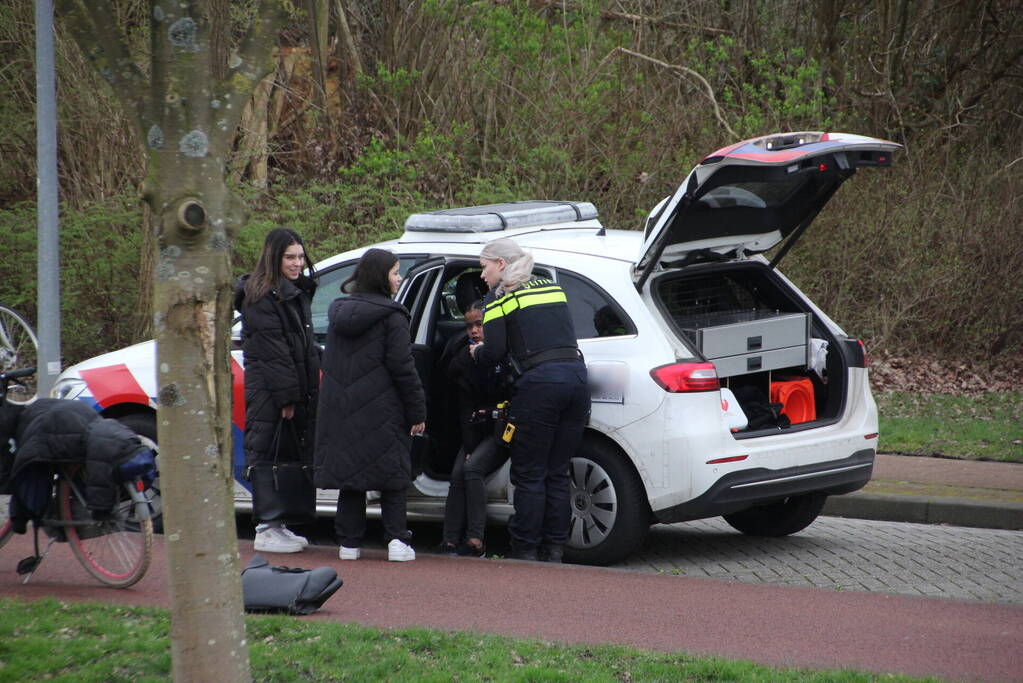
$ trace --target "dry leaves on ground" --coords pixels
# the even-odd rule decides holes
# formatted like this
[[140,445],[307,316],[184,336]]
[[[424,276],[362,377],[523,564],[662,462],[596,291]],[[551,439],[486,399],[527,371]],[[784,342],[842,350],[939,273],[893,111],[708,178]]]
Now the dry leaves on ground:
[[981,362],[917,357],[890,356],[882,358],[871,357],[869,369],[872,389],[876,391],[896,391],[939,394],[965,395],[989,392],[1013,392],[1023,391],[1023,358],[1000,358],[996,361]]

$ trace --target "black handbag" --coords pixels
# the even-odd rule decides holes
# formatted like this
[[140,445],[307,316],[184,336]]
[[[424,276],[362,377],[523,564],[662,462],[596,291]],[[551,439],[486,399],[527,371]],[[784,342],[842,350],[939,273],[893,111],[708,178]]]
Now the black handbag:
[[[277,425],[271,446],[274,456],[273,463],[254,464],[247,469],[247,478],[252,485],[253,517],[256,522],[280,521],[290,525],[313,522],[316,518],[316,496],[311,467],[296,459],[281,459],[289,453],[298,454],[298,439],[292,421],[281,418]],[[284,422],[290,427],[290,437],[285,435]],[[286,442],[290,439],[290,449]]]
[[241,574],[244,610],[254,612],[283,612],[291,614],[306,615],[313,613],[342,586],[343,582],[331,567],[319,567],[311,570],[281,566],[271,566],[261,555],[256,554]]

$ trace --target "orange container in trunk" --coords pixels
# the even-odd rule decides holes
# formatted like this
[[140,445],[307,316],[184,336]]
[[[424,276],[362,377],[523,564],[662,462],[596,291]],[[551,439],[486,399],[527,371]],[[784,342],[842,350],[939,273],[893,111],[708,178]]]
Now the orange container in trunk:
[[772,381],[770,388],[770,402],[783,404],[782,413],[786,415],[792,424],[816,420],[814,389],[811,380],[807,378],[795,378]]

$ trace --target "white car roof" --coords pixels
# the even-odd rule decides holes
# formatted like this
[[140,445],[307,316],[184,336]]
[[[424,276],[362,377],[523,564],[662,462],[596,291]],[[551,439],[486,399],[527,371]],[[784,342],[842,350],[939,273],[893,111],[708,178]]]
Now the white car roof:
[[391,240],[348,251],[323,260],[316,265],[318,270],[326,269],[340,262],[356,258],[371,247],[388,249],[398,254],[428,254],[464,256],[477,259],[484,244],[489,241],[510,236],[521,246],[532,251],[536,259],[552,265],[558,265],[559,253],[603,258],[630,263],[634,263],[642,245],[643,235],[640,231],[622,230],[603,230],[598,225],[593,227],[550,228],[540,229],[519,229],[472,234],[473,241],[460,240],[448,241],[442,233],[420,233],[415,240]]

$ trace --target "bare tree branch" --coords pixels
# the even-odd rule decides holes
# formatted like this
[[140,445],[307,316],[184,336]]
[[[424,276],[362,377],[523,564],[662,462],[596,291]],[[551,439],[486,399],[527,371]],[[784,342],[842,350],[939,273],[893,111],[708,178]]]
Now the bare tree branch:
[[[607,20],[650,24],[670,28],[695,29],[709,36],[723,35],[732,33],[731,30],[671,20],[667,18],[634,14],[601,8],[598,11],[601,18]],[[580,3],[570,3],[563,0],[531,0],[530,4],[536,7],[560,10],[564,12],[579,11],[583,8]],[[493,0],[494,5],[511,5],[512,0]]]
[[357,75],[363,75],[363,68],[359,52],[357,47],[347,19],[347,14],[343,6],[342,0],[335,0],[335,9],[338,19],[338,30],[345,49],[352,63],[352,68]]
[[313,81],[314,101],[320,115],[327,117],[329,113],[326,101],[327,87],[327,50],[329,39],[328,29],[330,10],[328,0],[307,0],[307,10],[310,34],[309,41],[312,48],[313,68]]
[[286,12],[282,3],[276,0],[265,0],[261,4],[257,17],[241,45],[230,59],[226,77],[217,87],[220,98],[225,104],[223,115],[223,124],[227,130],[233,131],[241,117],[244,106],[259,83],[275,66],[272,54],[277,42],[276,37]]
[[153,117],[149,99],[149,80],[131,57],[126,38],[118,27],[109,0],[57,0],[58,15],[63,19],[64,28],[70,32],[88,60],[112,87],[114,93],[133,117],[143,139],[147,128]]
[[[347,16],[341,0],[335,0],[335,7],[339,22],[339,30],[353,69],[357,77],[362,76],[364,71],[360,56],[347,20]],[[387,127],[393,138],[397,139],[400,135],[396,125],[384,112],[384,106],[372,89],[367,88],[368,93],[381,114],[381,118]]]
[[704,88],[706,94],[713,107],[715,116],[721,125],[734,137],[739,137],[726,121],[719,106],[710,83],[699,73],[687,67],[679,65],[674,65],[628,49],[623,47],[617,47],[608,54],[597,66],[597,70],[619,54],[623,54],[638,58],[656,65],[694,78],[700,82]]

